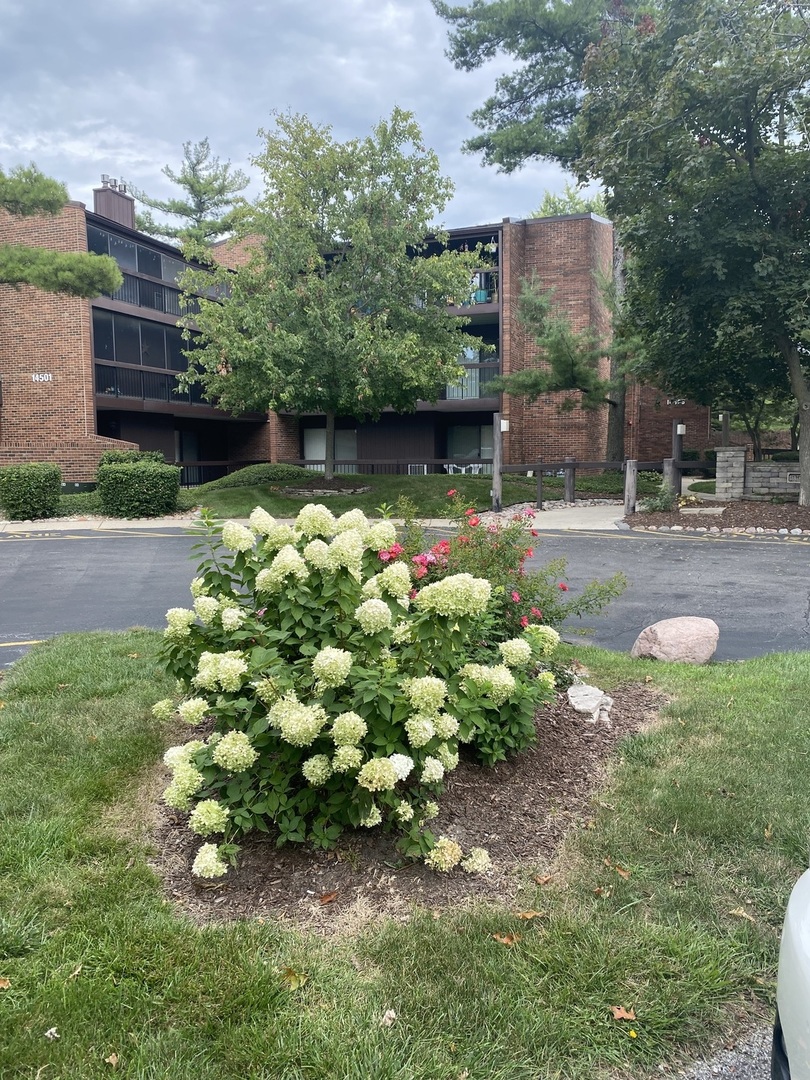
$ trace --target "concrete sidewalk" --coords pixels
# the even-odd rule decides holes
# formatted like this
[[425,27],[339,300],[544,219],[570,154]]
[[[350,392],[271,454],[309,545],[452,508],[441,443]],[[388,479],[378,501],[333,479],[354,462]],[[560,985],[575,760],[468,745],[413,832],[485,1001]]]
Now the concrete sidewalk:
[[[163,532],[167,530],[182,531],[191,527],[198,516],[191,512],[165,518],[119,519],[90,516],[24,521],[0,521],[0,534],[13,535],[39,533],[71,533],[88,531],[111,533],[130,533],[134,531]],[[623,513],[623,505],[617,503],[583,506],[569,506],[535,512],[532,518],[526,517],[526,528],[541,531],[618,531]],[[426,519],[423,523],[426,528],[441,530],[454,528],[454,523],[448,519]],[[494,515],[490,512],[481,511],[482,522],[487,523],[497,517],[508,521],[516,508],[508,508],[500,515]],[[291,524],[294,519],[276,519]],[[246,525],[248,519],[237,519]]]

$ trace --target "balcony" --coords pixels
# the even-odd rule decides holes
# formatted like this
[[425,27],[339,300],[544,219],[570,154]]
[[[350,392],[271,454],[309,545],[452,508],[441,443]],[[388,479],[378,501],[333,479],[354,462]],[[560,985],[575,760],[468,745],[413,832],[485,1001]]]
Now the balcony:
[[497,393],[488,391],[489,384],[500,374],[499,362],[487,364],[464,365],[464,374],[459,381],[447,385],[441,397],[444,401],[479,400],[497,397]]

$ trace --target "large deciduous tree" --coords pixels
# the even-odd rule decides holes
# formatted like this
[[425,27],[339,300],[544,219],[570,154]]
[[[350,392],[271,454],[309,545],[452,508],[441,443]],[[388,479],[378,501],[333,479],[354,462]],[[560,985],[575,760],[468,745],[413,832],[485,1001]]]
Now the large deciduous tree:
[[197,143],[187,142],[183,144],[183,160],[178,174],[168,164],[160,171],[182,190],[181,196],[163,200],[151,197],[141,190],[129,186],[137,200],[148,207],[177,220],[177,224],[156,221],[148,210],[135,216],[138,229],[153,236],[171,241],[191,240],[204,244],[209,244],[231,233],[242,204],[240,196],[249,183],[249,177],[240,169],[233,169],[230,162],[221,163],[218,157],[212,156],[209,142],[206,138]]
[[[13,243],[0,245],[0,283],[15,286],[26,284],[50,292],[91,299],[103,292],[111,293],[121,285],[122,277],[115,261],[110,257],[81,252],[63,252]],[[26,167],[18,166],[5,172],[0,168],[0,209],[19,217],[58,214],[68,200],[68,194],[63,184],[46,176],[32,164]]]
[[[436,400],[445,384],[460,376],[458,360],[466,341],[464,321],[449,311],[448,300],[468,295],[475,254],[447,250],[441,232],[428,239],[451,193],[453,184],[441,175],[437,156],[424,146],[420,129],[410,114],[397,109],[366,138],[337,142],[328,127],[318,127],[302,115],[277,114],[273,130],[262,133],[264,148],[253,161],[264,177],[264,192],[239,224],[236,240],[244,240],[250,255],[248,264],[233,272],[221,267],[214,272],[221,299],[202,301],[194,322],[201,332],[188,379],[201,381],[208,396],[233,413],[254,409],[326,414],[327,476],[333,471],[335,418],[340,415],[376,419],[387,406],[399,411],[413,410],[418,400]],[[212,284],[207,274],[188,274],[184,287],[204,293]]]
[[705,396],[728,387],[736,370],[764,395],[779,394],[789,384],[801,421],[799,503],[810,506],[810,201],[810,29],[801,8],[775,0],[681,0],[636,18],[628,13],[613,22],[585,65],[587,92],[580,121],[583,171],[601,178],[610,191],[609,205],[629,251],[627,295],[633,320],[645,337],[645,370],[677,390],[699,383]]

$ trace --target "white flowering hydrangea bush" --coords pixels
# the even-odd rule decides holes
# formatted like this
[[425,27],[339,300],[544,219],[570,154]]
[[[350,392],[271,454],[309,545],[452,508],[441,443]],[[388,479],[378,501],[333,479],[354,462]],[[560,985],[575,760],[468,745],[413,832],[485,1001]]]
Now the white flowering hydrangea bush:
[[505,642],[488,663],[472,663],[475,630],[493,598],[489,581],[463,573],[418,587],[389,521],[372,524],[357,510],[336,518],[325,506],[311,505],[301,510],[293,527],[278,523],[262,509],[254,510],[248,527],[203,517],[199,550],[203,557],[191,587],[192,607],[168,611],[163,648],[168,669],[177,681],[177,698],[156,703],[154,715],[187,723],[192,740],[167,751],[165,761],[173,776],[163,798],[172,809],[189,814],[188,827],[203,840],[192,872],[210,878],[226,873],[240,835],[256,829],[271,834],[279,845],[290,842],[330,848],[344,830],[380,826],[399,833],[401,850],[443,871],[457,864],[470,872],[487,866],[486,852],[476,848],[465,854],[453,838],[436,838],[429,828],[447,775],[459,764],[459,743],[467,741],[482,760],[492,762],[535,741],[534,712],[553,692],[553,677],[536,677],[537,664],[553,644],[529,633]]

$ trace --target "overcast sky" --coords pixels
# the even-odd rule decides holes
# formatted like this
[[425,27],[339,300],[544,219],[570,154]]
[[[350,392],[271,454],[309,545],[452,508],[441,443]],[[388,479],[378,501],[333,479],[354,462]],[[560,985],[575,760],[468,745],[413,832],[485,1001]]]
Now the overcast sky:
[[[438,152],[443,172],[453,179],[457,191],[440,224],[457,227],[528,216],[547,189],[561,192],[566,176],[554,165],[536,163],[508,177],[480,164],[480,157],[461,154],[460,144],[476,130],[467,116],[487,95],[506,60],[474,73],[457,72],[445,56],[447,26],[435,14],[429,0],[0,0],[0,164],[5,167],[30,161],[67,184],[71,197],[92,205],[92,189],[107,172],[161,199],[173,193],[171,182],[160,173],[164,164],[179,169],[183,142],[208,137],[214,154],[253,174],[248,158],[259,151],[258,128],[272,125],[271,109],[306,113],[314,123],[330,125],[337,140],[364,135],[396,105],[415,113],[428,145]],[[246,194],[259,194],[255,180]]]

